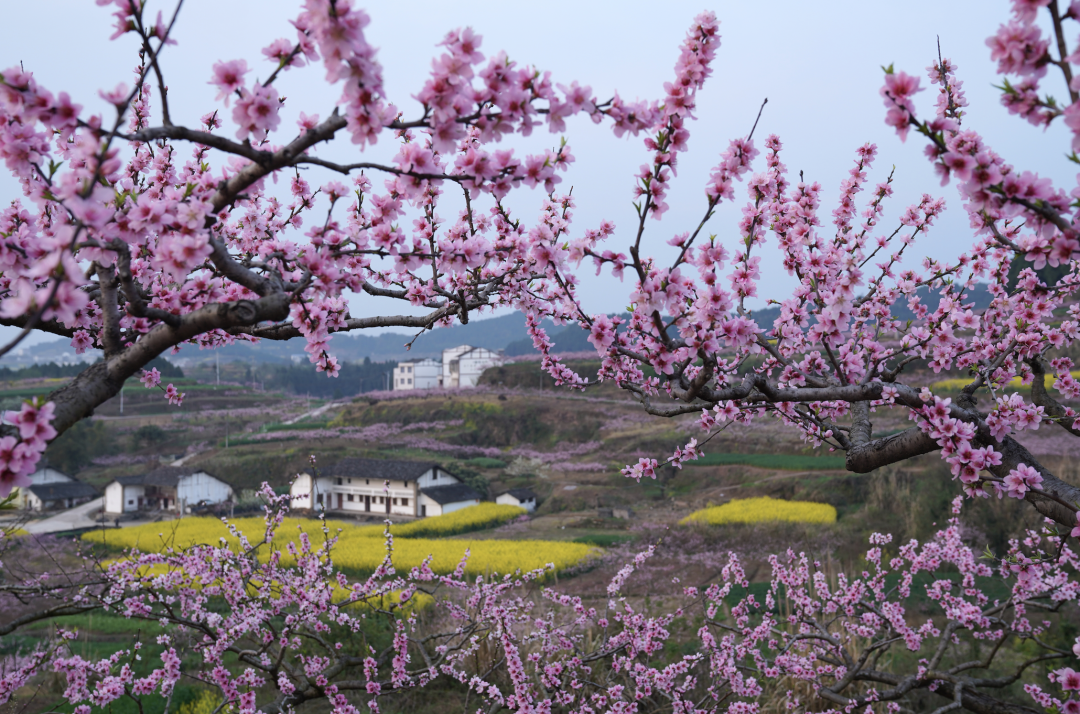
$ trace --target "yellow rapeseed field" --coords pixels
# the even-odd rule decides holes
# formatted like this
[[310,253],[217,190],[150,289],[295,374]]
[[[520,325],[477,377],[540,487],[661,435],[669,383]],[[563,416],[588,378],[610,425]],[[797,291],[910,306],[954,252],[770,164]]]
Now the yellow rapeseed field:
[[[433,556],[430,567],[437,573],[453,572],[468,548],[471,554],[465,571],[472,576],[495,572],[506,574],[518,570],[527,571],[553,564],[556,571],[562,571],[579,563],[600,550],[586,544],[559,541],[471,540],[447,540],[404,538],[395,538],[392,562],[399,571],[417,566],[429,555]],[[334,562],[345,569],[367,572],[376,568],[385,558],[385,547],[381,538],[354,537],[348,536],[340,541],[333,554]]]
[[800,501],[789,501],[767,497],[736,499],[722,505],[708,508],[694,512],[682,520],[682,524],[697,523],[715,525],[731,523],[753,523],[775,521],[818,523],[834,523],[837,517],[836,509],[828,504]]
[[[446,515],[420,519],[410,522],[391,526],[391,532],[397,537],[441,537],[474,531],[502,524],[526,513],[525,509],[517,506],[490,503],[483,503],[458,510]],[[366,536],[382,536],[383,525],[372,525],[354,529]]]
[[[213,714],[218,711],[218,706],[221,698],[208,690],[202,690],[194,699],[184,703],[179,708],[179,714]],[[219,714],[230,714],[235,709],[231,706],[225,706],[220,710]]]
[[[930,385],[931,391],[958,391],[962,389],[973,381],[972,377],[941,380]],[[1024,388],[1022,381],[1019,377],[1014,377],[1006,386],[1014,388]],[[1047,375],[1046,383],[1048,388],[1053,384],[1054,379],[1053,375]],[[1069,373],[1075,378],[1080,378],[1080,369]]]
[[[494,572],[503,574],[540,568],[552,563],[558,571],[574,566],[599,550],[586,544],[555,541],[471,540],[446,540],[404,537],[395,526],[393,565],[399,570],[407,570],[420,565],[429,555],[433,556],[431,567],[437,573],[453,572],[467,549],[472,550],[466,571],[472,576]],[[82,535],[83,540],[123,548],[134,548],[147,552],[160,552],[170,547],[179,549],[198,544],[218,545],[223,537],[231,548],[239,544],[221,521],[213,518],[193,517],[165,523],[154,523],[130,528],[96,530]],[[386,557],[381,525],[357,527],[340,521],[327,521],[330,533],[340,538],[332,553],[334,563],[345,569],[362,572],[373,571]],[[315,547],[323,540],[321,525],[317,520],[288,518],[275,535],[272,546],[283,550],[288,542],[295,542],[301,529],[307,534]],[[264,527],[262,518],[252,517],[231,521],[253,543],[261,541]],[[472,508],[426,520],[432,522],[448,518],[449,526],[434,526],[449,532],[475,516],[465,513]],[[499,510],[485,509],[489,518],[495,516],[503,520],[518,515],[523,509],[498,506]],[[426,522],[420,521],[405,525],[401,529]],[[264,548],[261,557],[269,557],[269,551]],[[282,562],[290,561],[286,553]]]

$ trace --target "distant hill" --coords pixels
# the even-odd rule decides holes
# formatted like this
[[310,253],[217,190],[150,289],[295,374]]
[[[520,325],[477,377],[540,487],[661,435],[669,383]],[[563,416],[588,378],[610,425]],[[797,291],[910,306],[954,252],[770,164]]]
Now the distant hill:
[[[986,284],[980,283],[965,296],[964,303],[974,303],[976,311],[984,309],[990,304],[992,297]],[[766,330],[772,328],[781,311],[779,306],[775,305],[753,311],[753,317],[758,326]],[[937,291],[932,291],[925,286],[918,289],[917,293],[923,304],[932,310],[936,309],[940,301],[940,297]],[[891,307],[892,314],[898,319],[904,321],[914,319],[914,314],[909,308],[906,300],[895,302]]]
[[[361,362],[366,358],[374,362],[394,362],[431,357],[438,358],[444,349],[464,344],[495,350],[504,350],[507,356],[523,356],[537,353],[527,335],[525,315],[515,313],[505,316],[472,320],[466,325],[459,324],[426,332],[418,337],[409,351],[404,348],[416,333],[388,332],[375,335],[345,333],[334,335],[329,348],[342,362]],[[217,358],[223,361],[281,364],[297,362],[308,363],[302,338],[282,342],[240,343],[218,349]],[[0,366],[13,369],[51,362],[59,364],[90,363],[100,358],[100,351],[89,351],[77,356],[66,338],[18,349],[0,359]],[[595,348],[587,341],[588,333],[576,324],[557,326],[548,320],[542,324],[554,342],[556,353],[590,351]],[[165,354],[169,361],[181,367],[214,358],[214,351],[202,351],[197,347],[185,346],[176,354]],[[781,311],[777,305],[752,311],[755,320],[762,329],[770,329]],[[992,298],[985,285],[980,284],[968,296],[978,309],[986,308]],[[913,318],[905,300],[893,305],[893,312],[901,321]],[[924,287],[918,292],[926,305],[933,309],[937,306],[939,296]]]
[[[520,312],[504,316],[470,320],[469,324],[437,329],[423,333],[408,351],[404,347],[416,333],[388,332],[376,335],[345,333],[334,335],[330,343],[330,349],[342,362],[362,362],[366,357],[374,362],[399,361],[429,357],[439,357],[444,349],[464,344],[496,350],[502,349],[526,335],[525,318]],[[212,351],[205,351],[193,346],[185,346],[176,354],[165,354],[170,362],[182,366],[212,359],[215,351],[219,360],[255,363],[289,363],[297,361],[307,362],[303,338],[279,342],[265,340],[259,343],[239,343]],[[54,362],[61,364],[96,361],[102,355],[94,349],[77,356],[66,338],[18,349],[0,359],[0,367],[17,368],[35,364]],[[558,329],[548,320],[544,328]]]

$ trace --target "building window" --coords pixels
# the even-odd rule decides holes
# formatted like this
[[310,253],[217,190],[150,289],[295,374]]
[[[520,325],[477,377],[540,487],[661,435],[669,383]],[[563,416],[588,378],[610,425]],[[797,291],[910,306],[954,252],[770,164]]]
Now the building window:
[[347,499],[349,502],[353,502],[355,500],[354,496],[355,495],[350,493],[350,494],[347,495]]
[[134,505],[134,500],[128,500],[128,505]]
[[370,485],[370,479],[366,479],[365,482],[366,485]]
[[401,505],[406,506],[410,505],[409,504],[409,499],[407,498],[402,498],[401,501]]
[[335,479],[336,485],[340,485],[339,486],[343,484],[343,482],[342,478],[337,478]]
[[348,484],[351,484],[352,483],[352,479],[350,478],[348,479],[347,480]]
[[379,497],[378,499],[378,503],[381,504],[385,503],[384,502],[384,497]]

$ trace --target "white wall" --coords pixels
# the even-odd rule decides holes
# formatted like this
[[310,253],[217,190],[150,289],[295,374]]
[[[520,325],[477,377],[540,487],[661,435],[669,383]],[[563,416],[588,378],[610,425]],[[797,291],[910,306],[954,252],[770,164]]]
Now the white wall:
[[439,387],[441,382],[442,364],[436,360],[430,359],[426,359],[414,364],[414,384],[416,389],[434,389]]
[[442,506],[426,495],[421,493],[418,499],[418,506],[417,515],[422,515],[428,517],[443,515]]
[[431,358],[417,361],[400,363],[393,371],[393,390],[429,389],[436,388],[440,385],[440,376],[443,368],[441,363]]
[[503,364],[504,358],[496,352],[483,348],[477,348],[459,356],[459,387],[475,387],[481,375],[486,369]]
[[179,479],[177,487],[177,500],[187,506],[194,506],[202,502],[210,504],[224,503],[232,496],[232,487],[207,473],[201,471]]
[[105,512],[115,514],[138,511],[138,499],[144,496],[145,488],[140,485],[132,485],[124,486],[115,481],[107,486],[105,490]]
[[479,498],[471,500],[461,501],[442,505],[442,514],[445,515],[471,506],[478,505],[480,502]]
[[123,505],[124,487],[119,483],[114,481],[106,487],[105,492],[104,508],[105,512],[118,514],[124,512]]
[[443,381],[442,383],[444,387],[459,387],[459,372],[456,370],[452,370],[452,366],[458,367],[460,366],[455,364],[459,356],[473,349],[471,345],[463,345],[444,350],[442,356],[442,371]]
[[527,512],[531,512],[535,511],[536,505],[536,499],[530,499],[526,501],[521,501],[507,492],[496,497],[496,503],[499,504],[516,506],[524,508]]
[[418,488],[422,489],[434,486],[447,485],[455,484],[461,481],[444,470],[439,469],[436,476],[436,469],[431,469],[423,474],[417,481]]
[[[332,480],[326,477],[313,480],[311,475],[304,473],[299,475],[290,488],[290,494],[293,498],[291,506],[298,509],[324,509],[331,496],[332,490],[331,486]],[[312,495],[313,485],[315,493]]]
[[400,364],[393,369],[393,381],[392,390],[396,391],[405,390],[413,390],[417,388],[415,381],[414,367],[415,363],[408,362]]
[[51,483],[71,482],[73,479],[63,473],[49,467],[45,467],[34,472],[30,477],[32,485],[39,485]]

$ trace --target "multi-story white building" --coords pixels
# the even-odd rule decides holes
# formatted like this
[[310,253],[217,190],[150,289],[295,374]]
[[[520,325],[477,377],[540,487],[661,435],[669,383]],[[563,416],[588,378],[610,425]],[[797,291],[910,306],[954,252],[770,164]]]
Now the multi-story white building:
[[393,390],[429,389],[441,387],[450,388],[468,388],[476,386],[481,374],[487,369],[493,366],[500,366],[506,361],[501,352],[494,351],[469,345],[462,345],[442,351],[441,360],[428,359],[399,363],[393,372]]
[[399,390],[432,389],[440,387],[442,366],[439,361],[429,358],[421,360],[399,363],[393,372],[393,390]]
[[469,344],[443,350],[441,364],[442,373],[441,376],[441,386],[449,388],[459,386],[459,367],[458,358],[463,354],[473,349]]
[[494,366],[500,366],[504,363],[505,359],[501,353],[484,348],[474,347],[465,345],[443,351],[443,387],[475,387],[482,373],[487,369]]
[[479,503],[482,496],[436,463],[347,458],[320,470],[316,479],[309,473],[302,473],[293,483],[290,489],[294,507],[321,510],[420,517],[441,515]]

